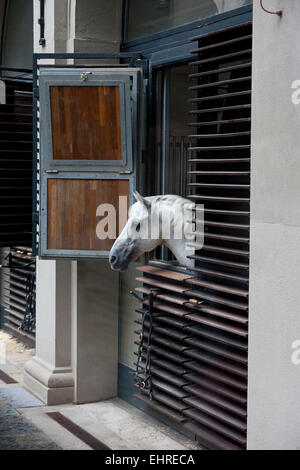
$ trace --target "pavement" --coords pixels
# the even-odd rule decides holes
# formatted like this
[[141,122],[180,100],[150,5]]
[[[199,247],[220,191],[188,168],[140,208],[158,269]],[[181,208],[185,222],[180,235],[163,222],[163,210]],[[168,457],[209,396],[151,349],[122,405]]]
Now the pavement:
[[22,386],[24,365],[34,354],[34,350],[28,348],[7,334],[0,330],[0,450],[102,450],[106,449],[117,450],[192,450],[200,449],[195,443],[184,436],[122,400],[117,398],[100,402],[80,405],[74,404],[60,405],[48,407]]

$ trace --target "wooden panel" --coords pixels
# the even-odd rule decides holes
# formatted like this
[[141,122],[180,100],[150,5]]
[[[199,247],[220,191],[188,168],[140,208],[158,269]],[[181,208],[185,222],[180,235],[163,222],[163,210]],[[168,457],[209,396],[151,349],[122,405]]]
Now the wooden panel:
[[53,148],[53,160],[122,160],[121,137],[120,104],[120,90],[118,86],[50,86],[50,93]]
[[47,249],[68,250],[110,250],[114,240],[110,239],[100,240],[96,235],[96,228],[97,224],[101,219],[96,213],[97,207],[103,203],[108,203],[113,205],[116,209],[117,217],[116,221],[117,233],[118,234],[119,219],[118,212],[119,196],[127,196],[129,202],[129,180],[117,180],[107,179],[103,180],[81,179],[48,179],[48,193],[47,202],[48,206],[47,219],[48,230],[47,243]]

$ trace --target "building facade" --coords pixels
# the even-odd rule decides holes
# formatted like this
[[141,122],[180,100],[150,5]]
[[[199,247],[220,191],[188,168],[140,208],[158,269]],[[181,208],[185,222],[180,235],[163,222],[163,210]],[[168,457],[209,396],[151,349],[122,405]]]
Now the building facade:
[[[175,378],[154,377],[154,385],[169,397],[169,403],[157,401],[164,407],[164,413],[135,398],[134,374],[137,355],[136,331],[140,332],[139,301],[129,293],[139,285],[136,280],[147,261],[133,262],[125,273],[112,272],[107,259],[40,259],[36,259],[36,357],[25,366],[25,385],[48,405],[93,402],[119,396],[182,431],[193,435],[210,448],[285,449],[298,449],[300,434],[300,409],[298,401],[300,380],[296,341],[300,339],[299,320],[299,243],[300,239],[298,134],[299,110],[296,97],[299,59],[297,37],[300,8],[297,1],[265,0],[262,6],[259,1],[230,0],[176,1],[152,0],[144,1],[48,0],[44,2],[44,31],[40,30],[41,1],[33,0],[34,54],[73,53],[63,63],[61,57],[39,58],[39,64],[80,69],[87,60],[76,54],[94,54],[113,53],[136,54],[146,64],[145,99],[146,116],[139,143],[141,161],[146,169],[137,189],[147,195],[173,193],[184,196],[198,195],[203,187],[209,211],[230,211],[230,219],[214,218],[207,220],[207,236],[222,241],[208,244],[213,255],[206,252],[197,263],[196,278],[207,286],[200,292],[209,311],[202,313],[204,323],[199,326],[206,340],[190,344],[199,356],[189,356],[179,364],[195,361],[199,365],[196,405],[191,405],[190,383],[177,386],[185,395],[172,388]],[[231,158],[232,168],[213,161],[221,156],[210,153],[211,166],[188,169],[188,146],[199,148],[199,138],[211,148],[221,145],[224,158]],[[163,273],[150,277],[151,282],[164,282],[186,291],[185,278],[172,279],[165,274],[175,264],[167,251],[159,250],[149,265]],[[195,412],[191,416],[198,427],[198,433],[184,427],[180,418],[172,420],[172,413],[181,415],[190,405]],[[177,326],[161,325],[161,341],[176,340],[173,346],[193,336],[176,337]],[[12,60],[14,41],[9,41],[9,47],[2,51],[2,65],[24,67],[29,64]],[[210,115],[217,124],[216,144],[208,139],[204,123]],[[116,67],[116,58],[94,59],[95,66]],[[211,65],[217,63],[219,68],[216,83],[211,79]],[[191,333],[192,323],[182,325]],[[222,94],[236,94],[226,97],[218,104]],[[191,116],[193,121],[193,137],[191,141]],[[221,383],[221,391],[211,389]],[[185,300],[180,308],[188,308]],[[219,198],[214,205],[211,198]],[[232,127],[226,128],[226,119]]]

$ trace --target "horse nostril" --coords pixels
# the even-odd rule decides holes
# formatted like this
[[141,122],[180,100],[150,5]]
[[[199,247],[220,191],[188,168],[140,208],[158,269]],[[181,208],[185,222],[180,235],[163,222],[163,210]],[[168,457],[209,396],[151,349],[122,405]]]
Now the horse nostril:
[[116,256],[111,256],[110,261],[112,263],[114,263],[116,260]]

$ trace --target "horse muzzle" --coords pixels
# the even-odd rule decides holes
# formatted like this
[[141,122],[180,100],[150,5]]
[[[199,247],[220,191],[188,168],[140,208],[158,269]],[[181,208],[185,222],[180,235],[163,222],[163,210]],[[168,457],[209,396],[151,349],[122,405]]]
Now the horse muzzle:
[[119,257],[115,255],[110,255],[109,257],[109,261],[111,269],[115,271],[126,271],[128,267],[129,263],[129,260]]

